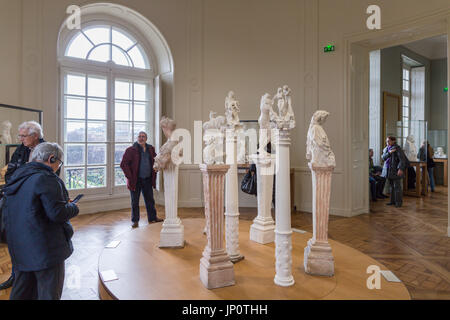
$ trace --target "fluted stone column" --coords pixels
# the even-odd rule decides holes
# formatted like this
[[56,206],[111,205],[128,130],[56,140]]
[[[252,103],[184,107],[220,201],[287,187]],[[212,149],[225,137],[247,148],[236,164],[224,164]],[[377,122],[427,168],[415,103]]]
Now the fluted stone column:
[[304,262],[305,272],[313,275],[330,276],[334,276],[334,260],[331,247],[328,242],[328,232],[329,210],[331,187],[331,179],[334,166],[322,167],[313,166],[310,162],[309,165],[312,175],[313,197],[313,238],[310,239],[307,246],[304,251]]
[[234,285],[235,284],[234,273],[234,267],[225,249],[224,242],[224,178],[230,166],[226,165],[209,165],[201,164],[199,166],[203,176],[203,184],[205,203],[206,226],[207,244],[203,252],[203,256],[200,261],[200,279],[207,289],[211,289]]
[[177,214],[178,196],[178,181],[179,167],[171,162],[163,172],[164,174],[164,186],[165,208],[165,218],[160,235],[160,242],[159,247],[163,248],[167,247],[172,248],[181,248],[185,246],[184,233],[184,227]]
[[266,157],[263,157],[259,155],[253,155],[249,158],[256,164],[257,178],[257,192],[258,214],[250,228],[250,240],[263,244],[274,242],[275,238],[275,224],[271,214],[271,209],[273,190],[274,168],[275,162],[270,155]]
[[238,191],[237,153],[237,137],[235,129],[226,129],[226,163],[230,168],[226,176],[225,206],[226,244],[226,248],[232,262],[235,263],[245,258],[240,254],[239,247],[239,216]]
[[292,233],[291,222],[290,189],[290,134],[288,129],[281,129],[276,131],[276,198],[275,203],[276,225],[275,229],[276,263],[276,274],[274,280],[275,284],[282,286],[292,286],[295,282],[292,273]]

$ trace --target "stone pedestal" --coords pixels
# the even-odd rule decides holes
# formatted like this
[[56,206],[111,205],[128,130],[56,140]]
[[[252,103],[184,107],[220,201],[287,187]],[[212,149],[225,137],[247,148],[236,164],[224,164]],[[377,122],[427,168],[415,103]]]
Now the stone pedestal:
[[312,175],[313,197],[313,238],[308,241],[308,244],[304,251],[304,264],[305,272],[312,275],[330,276],[334,276],[334,260],[331,247],[328,242],[328,232],[329,210],[331,187],[331,179],[334,166],[326,167],[316,167],[310,163],[309,165]]
[[239,217],[238,192],[237,152],[237,138],[236,131],[232,129],[226,129],[226,163],[229,167],[228,173],[226,175],[225,208],[226,242],[226,248],[232,262],[235,263],[245,258],[240,254],[239,247]]
[[170,162],[167,168],[163,171],[164,175],[164,186],[165,208],[165,218],[160,235],[160,241],[159,248],[181,248],[185,246],[184,233],[184,227],[177,214],[178,194],[178,181],[179,167]]
[[276,274],[274,280],[275,284],[282,286],[292,286],[295,282],[292,273],[292,239],[290,193],[290,138],[288,129],[281,129],[276,131],[276,198],[275,202],[276,226],[275,230],[276,262]]
[[266,157],[262,157],[258,155],[253,155],[249,158],[255,163],[257,170],[257,192],[258,214],[250,228],[250,240],[263,244],[274,242],[275,238],[275,224],[271,214],[271,210],[273,190],[274,168],[275,161],[270,156]]
[[230,166],[226,165],[209,165],[201,164],[199,166],[203,176],[203,183],[205,203],[205,207],[207,239],[207,244],[203,252],[203,256],[200,261],[200,279],[207,289],[211,289],[234,285],[235,284],[234,273],[234,267],[225,249],[224,244],[224,178]]

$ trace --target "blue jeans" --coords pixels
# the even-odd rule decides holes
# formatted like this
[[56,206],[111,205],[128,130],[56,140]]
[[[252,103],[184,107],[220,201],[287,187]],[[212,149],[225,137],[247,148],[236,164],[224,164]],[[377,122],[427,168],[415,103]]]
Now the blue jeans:
[[155,204],[152,185],[152,178],[144,178],[146,179],[138,178],[135,191],[130,191],[131,195],[132,213],[132,222],[139,222],[140,218],[139,200],[141,192],[142,192],[147,211],[148,222],[155,221],[157,217],[156,213]]
[[429,183],[431,188],[431,190],[433,193],[435,189],[434,172],[434,167],[432,168],[428,168]]

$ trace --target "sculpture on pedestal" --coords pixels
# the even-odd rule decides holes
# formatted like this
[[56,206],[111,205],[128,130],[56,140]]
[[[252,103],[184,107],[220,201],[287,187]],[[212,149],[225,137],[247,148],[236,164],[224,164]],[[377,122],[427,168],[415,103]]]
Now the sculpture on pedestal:
[[173,157],[178,158],[182,156],[182,151],[178,154],[172,152],[174,148],[179,142],[172,139],[172,134],[176,127],[176,122],[170,118],[164,117],[160,120],[160,125],[167,140],[167,141],[161,148],[159,153],[155,159],[154,168],[156,171],[163,170],[164,176],[165,217],[160,236],[159,248],[181,248],[185,246],[184,233],[184,228],[177,214],[178,192],[178,178],[179,170],[178,161]]
[[336,165],[335,156],[331,148],[328,137],[322,126],[330,113],[326,111],[317,111],[312,118],[307,137],[307,150],[306,157],[309,161],[309,165],[312,175],[313,199],[313,238],[308,241],[308,244],[304,251],[304,267],[306,273],[315,275],[330,276],[334,276],[334,260],[331,248],[328,242],[328,231],[329,209],[331,186],[331,179],[332,173]]
[[276,219],[275,238],[276,252],[276,274],[274,280],[275,284],[282,286],[292,286],[295,282],[292,273],[292,236],[291,219],[290,192],[289,188],[290,184],[290,130],[295,128],[295,117],[292,109],[290,97],[291,92],[288,86],[284,86],[285,90],[279,90],[273,101],[278,100],[278,106],[279,114],[274,113],[272,121],[276,124],[276,172],[277,176],[276,181],[276,188],[277,192],[275,209]]
[[435,158],[447,158],[447,155],[445,154],[444,149],[443,147],[437,147],[436,151],[434,155]]
[[240,126],[240,122],[238,114],[240,111],[240,105],[238,101],[236,100],[235,95],[233,91],[230,91],[227,96],[225,100],[225,109],[226,123],[228,128],[232,128],[236,129],[236,127]]
[[266,154],[265,148],[270,141],[271,143],[271,130],[274,126],[274,122],[270,122],[275,120],[277,116],[272,107],[274,101],[270,98],[270,94],[267,93],[261,97],[260,108],[261,114],[258,121],[260,127],[259,144],[259,149],[258,151],[260,155]]
[[225,127],[225,117],[221,116],[217,116],[216,117],[217,113],[212,111],[210,113],[210,120],[203,125],[204,132],[204,141],[206,146],[203,151],[204,163],[209,165],[212,164],[224,164],[223,159],[223,135]]
[[3,121],[1,126],[0,133],[0,144],[11,144],[12,142],[12,140],[10,132],[12,125],[10,121],[6,120],[7,121]]
[[415,144],[415,139],[413,135],[409,135],[406,139],[404,147],[404,152],[407,158],[411,161],[417,161],[417,148]]

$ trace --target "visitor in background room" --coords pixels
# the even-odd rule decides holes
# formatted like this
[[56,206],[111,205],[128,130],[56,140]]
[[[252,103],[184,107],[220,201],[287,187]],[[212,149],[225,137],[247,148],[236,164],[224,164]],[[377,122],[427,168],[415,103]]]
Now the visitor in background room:
[[63,151],[58,144],[44,142],[35,147],[31,155],[30,163],[24,165],[17,169],[4,189],[6,200],[3,210],[8,248],[15,270],[15,278],[10,300],[60,300],[62,295],[65,273],[65,260],[73,253],[73,246],[71,240],[74,232],[69,220],[78,215],[79,210],[76,204],[70,202],[67,190],[62,180],[55,174],[63,164]]
[[383,194],[383,190],[385,185],[386,180],[385,178],[381,176],[382,172],[382,168],[379,166],[374,166],[373,157],[374,153],[373,149],[369,149],[369,183],[370,181],[372,200],[376,202],[376,199],[384,199],[388,197]]
[[[41,143],[45,142],[42,128],[40,124],[34,121],[29,121],[21,124],[18,128],[19,133],[18,137],[21,143],[12,156],[11,160],[8,164],[7,170],[5,176],[5,180],[6,184],[9,182],[11,177],[18,168],[29,162],[30,155],[34,148]],[[0,290],[5,290],[13,286],[14,280],[14,264],[13,264],[10,278],[1,284],[0,285]],[[59,168],[56,174],[59,176],[60,170]]]
[[392,136],[389,136],[386,141],[387,145],[382,156],[382,158],[385,162],[383,171],[384,175],[389,181],[391,189],[390,194],[390,202],[386,205],[395,205],[395,207],[402,207],[402,188],[401,183],[404,176],[404,172],[407,167],[407,162],[406,157],[403,151],[396,141],[396,138]]
[[[429,179],[429,184],[431,188],[431,192],[434,192],[435,190],[434,171],[435,163],[433,159],[434,155],[434,151],[428,141],[424,140],[420,149],[419,150],[418,157],[420,161],[427,162],[427,167]],[[427,184],[427,188],[428,190],[428,186]]]
[[135,228],[139,227],[140,215],[139,201],[141,192],[142,192],[146,206],[148,222],[150,223],[161,222],[164,220],[158,218],[155,206],[155,202],[153,192],[153,188],[156,188],[156,179],[157,173],[153,170],[154,160],[156,153],[154,147],[146,143],[148,139],[146,132],[140,132],[136,143],[125,151],[122,161],[120,165],[127,179],[127,186],[130,191],[131,196],[132,214],[132,227]]

